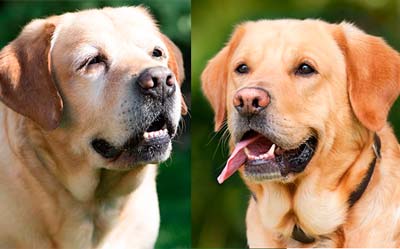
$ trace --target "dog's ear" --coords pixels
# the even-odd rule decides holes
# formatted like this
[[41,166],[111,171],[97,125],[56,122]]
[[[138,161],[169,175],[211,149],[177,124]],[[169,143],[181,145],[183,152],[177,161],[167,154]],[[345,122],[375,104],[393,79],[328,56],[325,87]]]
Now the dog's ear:
[[372,131],[378,131],[385,125],[389,111],[400,92],[400,58],[398,52],[393,49],[381,38],[369,35],[352,25],[347,23],[342,23],[334,27],[333,34],[337,42],[345,57],[349,97],[353,111],[360,122],[367,128]]
[[237,27],[230,40],[226,46],[214,57],[209,61],[201,76],[202,86],[203,91],[206,97],[210,103],[213,109],[215,114],[214,119],[215,124],[214,129],[216,131],[220,130],[226,117],[226,102],[228,74],[228,65],[233,52],[235,50],[244,34],[245,30],[243,25]]
[[[161,37],[167,48],[169,52],[169,54],[168,67],[171,69],[175,76],[180,86],[181,86],[185,78],[184,72],[183,59],[182,54],[179,48],[166,36],[162,34],[161,33]],[[181,95],[181,112],[183,115],[187,114],[188,110],[187,106],[184,100],[183,95]]]
[[36,20],[27,25],[18,37],[0,51],[0,99],[10,108],[34,121],[46,130],[50,130],[55,129],[59,125],[61,118],[63,106],[62,100],[52,78],[50,56],[50,46],[51,38],[56,26],[56,17],[52,17],[47,20]]

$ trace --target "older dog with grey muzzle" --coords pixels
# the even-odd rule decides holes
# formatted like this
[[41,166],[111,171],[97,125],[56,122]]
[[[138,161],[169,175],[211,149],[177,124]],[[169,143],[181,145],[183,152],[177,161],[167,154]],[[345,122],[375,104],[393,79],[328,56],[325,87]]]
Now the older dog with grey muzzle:
[[2,142],[0,146],[0,210],[3,215],[0,219],[0,248],[152,248],[157,238],[159,224],[159,213],[155,181],[156,173],[156,164],[167,159],[171,151],[171,139],[175,136],[181,113],[186,113],[186,107],[181,97],[180,86],[184,78],[182,56],[179,50],[166,36],[161,33],[147,10],[141,7],[124,7],[112,9],[89,10],[36,20],[27,25],[16,39],[0,51],[0,97],[3,103],[0,107],[0,138]]

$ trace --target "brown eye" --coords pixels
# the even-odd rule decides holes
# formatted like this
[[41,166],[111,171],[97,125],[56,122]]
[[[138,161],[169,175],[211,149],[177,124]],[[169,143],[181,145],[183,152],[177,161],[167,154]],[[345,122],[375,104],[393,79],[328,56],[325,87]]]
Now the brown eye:
[[158,48],[154,48],[152,52],[152,57],[154,57],[158,58],[163,56],[163,54],[162,50]]
[[299,65],[295,72],[296,75],[307,76],[308,76],[312,74],[317,73],[315,69],[313,67],[306,63],[303,63]]
[[245,64],[240,64],[240,65],[236,67],[235,72],[239,73],[240,74],[245,74],[249,73],[249,67]]

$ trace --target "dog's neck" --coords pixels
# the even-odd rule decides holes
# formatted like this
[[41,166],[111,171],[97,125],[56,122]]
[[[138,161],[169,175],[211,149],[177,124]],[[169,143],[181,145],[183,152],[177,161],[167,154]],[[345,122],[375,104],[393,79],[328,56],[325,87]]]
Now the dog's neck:
[[105,169],[101,169],[100,176],[97,187],[95,191],[95,199],[104,199],[117,197],[124,196],[130,193],[140,185],[143,179],[143,175],[147,171],[144,169],[147,165],[141,165],[133,170],[127,171],[114,171]]
[[374,137],[374,142],[372,146],[372,149],[374,153],[374,156],[368,167],[368,169],[364,176],[356,188],[351,193],[348,200],[349,205],[350,209],[362,196],[368,186],[375,168],[377,162],[381,157],[381,141],[378,135],[375,132]]

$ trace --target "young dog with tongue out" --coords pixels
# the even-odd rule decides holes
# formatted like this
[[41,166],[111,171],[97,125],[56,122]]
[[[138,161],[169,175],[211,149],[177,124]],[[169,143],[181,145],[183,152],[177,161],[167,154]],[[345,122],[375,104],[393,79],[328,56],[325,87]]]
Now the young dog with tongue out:
[[219,130],[226,119],[228,129],[231,136],[230,144],[231,154],[217,181],[221,184],[238,170],[252,194],[246,216],[247,236],[249,247],[400,247],[400,169],[400,152],[398,142],[386,120],[390,109],[400,92],[400,55],[380,38],[365,33],[349,23],[331,24],[317,20],[263,20],[239,24],[226,46],[210,61],[202,74],[203,90],[215,112],[215,131]]

